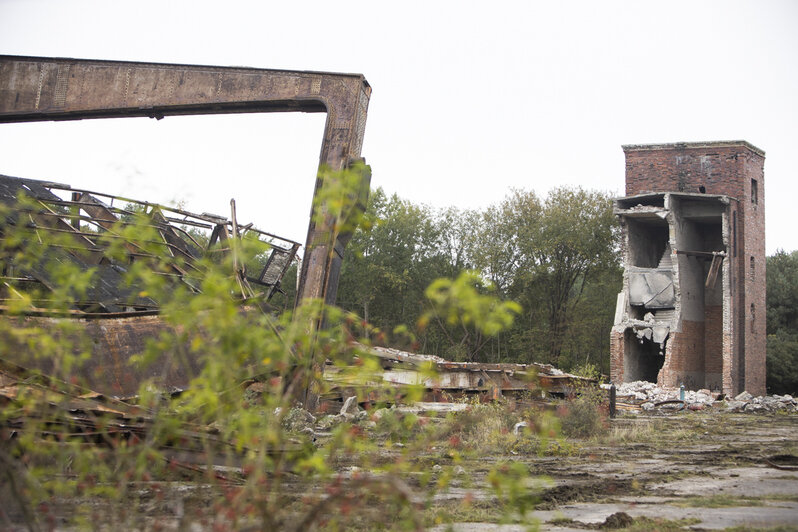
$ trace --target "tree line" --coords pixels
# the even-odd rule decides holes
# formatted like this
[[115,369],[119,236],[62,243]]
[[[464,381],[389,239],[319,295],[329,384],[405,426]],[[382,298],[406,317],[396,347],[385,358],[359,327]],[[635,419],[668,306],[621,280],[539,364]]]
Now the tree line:
[[798,250],[788,253],[780,249],[767,259],[767,392],[781,394],[798,392]]
[[[384,333],[389,344],[460,361],[519,362],[543,361],[565,369],[589,365],[608,372],[609,331],[613,318],[615,297],[621,286],[622,273],[619,257],[619,229],[612,213],[612,197],[607,193],[565,187],[553,189],[544,199],[531,191],[513,190],[500,202],[482,210],[438,209],[413,203],[377,188],[370,196],[364,227],[356,231],[347,249],[338,292],[338,305],[361,316]],[[487,336],[468,323],[432,311],[435,304],[433,281],[440,278],[456,278],[464,271],[473,272],[461,280],[480,293],[495,295],[501,300],[517,302],[512,327],[494,336]]]
[[[596,371],[609,374],[609,333],[613,323],[616,296],[622,287],[622,264],[619,227],[612,212],[611,194],[562,186],[543,198],[531,191],[513,190],[501,201],[482,210],[437,209],[376,190],[371,193],[364,224],[357,229],[347,249],[338,290],[338,305],[357,314],[384,333],[378,340],[392,346],[463,361],[551,363],[566,371]],[[769,393],[798,393],[798,251],[780,251],[767,258],[767,379]],[[457,278],[464,270],[475,273],[466,279],[476,290],[520,305],[511,327],[494,336],[487,336],[465,323],[452,322],[433,312],[435,301],[429,297],[428,288],[438,278]],[[285,279],[286,301],[293,301],[293,272]]]

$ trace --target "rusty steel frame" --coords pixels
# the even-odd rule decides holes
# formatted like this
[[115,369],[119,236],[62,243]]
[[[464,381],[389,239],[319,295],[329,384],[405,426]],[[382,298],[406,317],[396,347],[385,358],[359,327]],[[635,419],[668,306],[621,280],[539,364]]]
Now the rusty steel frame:
[[[230,252],[230,246],[220,241],[248,235],[269,246],[266,264],[257,271],[247,272],[245,267],[234,267],[231,272],[241,289],[241,302],[258,305],[269,302],[277,292],[282,292],[281,283],[301,244],[253,227],[252,223],[244,225],[220,216],[207,213],[197,214],[179,208],[48,182],[0,175],[0,203],[15,209],[25,222],[25,226],[39,233],[69,235],[73,245],[51,242],[60,259],[84,268],[95,267],[93,285],[73,305],[68,315],[79,316],[139,314],[143,311],[158,311],[159,303],[150,297],[136,297],[135,281],[129,286],[120,273],[133,262],[154,260],[167,269],[157,273],[185,285],[193,292],[201,292],[200,281],[206,270],[199,260],[204,257],[218,261]],[[0,312],[7,310],[9,292],[16,282],[34,283],[53,291],[58,283],[44,265],[46,260],[35,266],[16,265],[12,257],[4,266],[13,268],[14,276],[0,276],[0,284],[11,283],[0,287]],[[143,239],[119,232],[119,228],[132,225],[147,226],[156,233]],[[109,241],[124,242],[126,257],[120,261],[107,255]],[[208,242],[199,243],[186,227],[211,233]],[[18,193],[24,190],[35,203],[33,207],[17,204]],[[0,234],[7,225],[19,224],[19,218],[15,216],[0,223]],[[40,308],[35,313],[58,315],[57,311]],[[153,254],[149,246],[160,248],[164,254]],[[133,221],[136,216],[136,211],[144,216]]]
[[[273,70],[239,67],[226,67],[0,55],[0,123],[72,120],[123,117],[148,117],[160,119],[166,116],[266,112],[327,112],[320,157],[320,165],[339,171],[360,157],[371,88],[363,75],[302,71]],[[346,234],[335,239],[332,224],[323,216],[324,205],[317,206],[313,201],[297,299],[320,298],[331,304],[335,302],[343,249],[347,241]],[[317,176],[314,192],[314,201],[323,183]],[[367,194],[369,177],[365,174],[362,193]],[[321,209],[321,216],[313,216],[315,208]]]

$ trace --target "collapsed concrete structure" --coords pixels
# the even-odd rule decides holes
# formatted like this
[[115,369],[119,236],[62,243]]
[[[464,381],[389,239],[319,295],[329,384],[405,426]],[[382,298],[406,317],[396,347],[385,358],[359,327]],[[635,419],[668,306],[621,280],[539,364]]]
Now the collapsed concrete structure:
[[704,388],[734,396],[744,390],[760,396],[765,393],[766,330],[765,313],[764,152],[744,141],[623,146],[626,159],[626,196],[615,201],[615,212],[622,224],[624,268],[623,291],[619,294],[611,337],[611,377],[614,382],[651,381],[663,386],[681,386],[695,390]]

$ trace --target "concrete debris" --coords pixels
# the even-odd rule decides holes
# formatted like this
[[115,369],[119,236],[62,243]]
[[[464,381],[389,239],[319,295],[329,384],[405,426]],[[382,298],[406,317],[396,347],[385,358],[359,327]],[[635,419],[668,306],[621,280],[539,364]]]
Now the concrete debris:
[[[755,396],[745,391],[739,394],[732,399],[726,398],[721,393],[714,393],[707,389],[694,390],[684,390],[684,396],[682,400],[680,388],[660,387],[653,382],[641,381],[623,383],[616,386],[616,394],[619,406],[625,410],[635,410],[639,409],[645,412],[670,410],[675,410],[678,403],[678,409],[699,410],[710,408],[730,412],[773,412],[777,411],[798,412],[798,402],[790,395]],[[610,384],[601,384],[602,389],[609,390]]]
[[[496,400],[503,397],[524,396],[530,392],[544,390],[547,395],[570,396],[578,387],[597,384],[595,380],[566,373],[548,364],[531,363],[525,364],[503,363],[459,362],[449,361],[437,356],[414,353],[383,347],[359,345],[363,353],[378,358],[381,370],[370,376],[371,386],[380,381],[398,389],[415,386],[424,388],[423,400],[427,403],[449,403],[452,398],[460,398],[475,394],[486,400]],[[329,402],[328,407],[337,409],[340,402],[353,395],[367,396],[369,391],[352,380],[348,374],[332,363],[327,363],[324,368],[324,377],[332,386],[322,399],[322,403]]]
[[291,432],[302,432],[309,428],[312,428],[316,421],[316,417],[306,410],[301,408],[292,408],[281,421],[284,428]]
[[317,424],[317,428],[322,431],[328,431],[340,424],[346,421],[346,417],[341,415],[328,415],[321,418]]
[[741,401],[745,402],[753,400],[753,396],[749,393],[747,391],[743,391],[735,397],[735,401]]
[[410,405],[403,405],[393,408],[396,412],[404,414],[443,414],[453,412],[459,412],[467,410],[471,405],[461,402],[448,403],[440,402],[415,402]]
[[371,418],[374,422],[378,421],[388,413],[392,410],[388,408],[380,408],[375,410],[371,413]]
[[[340,415],[346,415],[352,408],[353,403],[356,401],[357,397],[355,396],[351,396],[346,398],[340,412]],[[357,407],[356,402],[355,404],[355,410]]]
[[321,417],[315,426],[321,431],[328,431],[337,426],[343,423],[352,423],[369,422],[368,417],[369,417],[368,412],[361,410],[354,414],[350,413],[333,415],[328,415]]
[[522,421],[515,424],[513,431],[514,434],[517,435],[521,432],[521,429],[529,426],[528,422],[524,421]]

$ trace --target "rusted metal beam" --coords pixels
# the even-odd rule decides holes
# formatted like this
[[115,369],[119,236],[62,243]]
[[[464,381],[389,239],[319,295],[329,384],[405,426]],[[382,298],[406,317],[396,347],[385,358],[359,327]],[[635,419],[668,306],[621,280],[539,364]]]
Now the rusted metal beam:
[[[144,116],[160,119],[166,116],[263,112],[326,112],[327,116],[319,163],[338,171],[360,156],[371,89],[363,75],[247,68],[12,56],[0,56],[0,123]],[[332,239],[333,228],[324,217],[314,216],[312,206],[297,300],[320,297],[329,303],[335,302],[341,253],[347,238]],[[321,178],[317,177],[314,198],[322,185]]]

